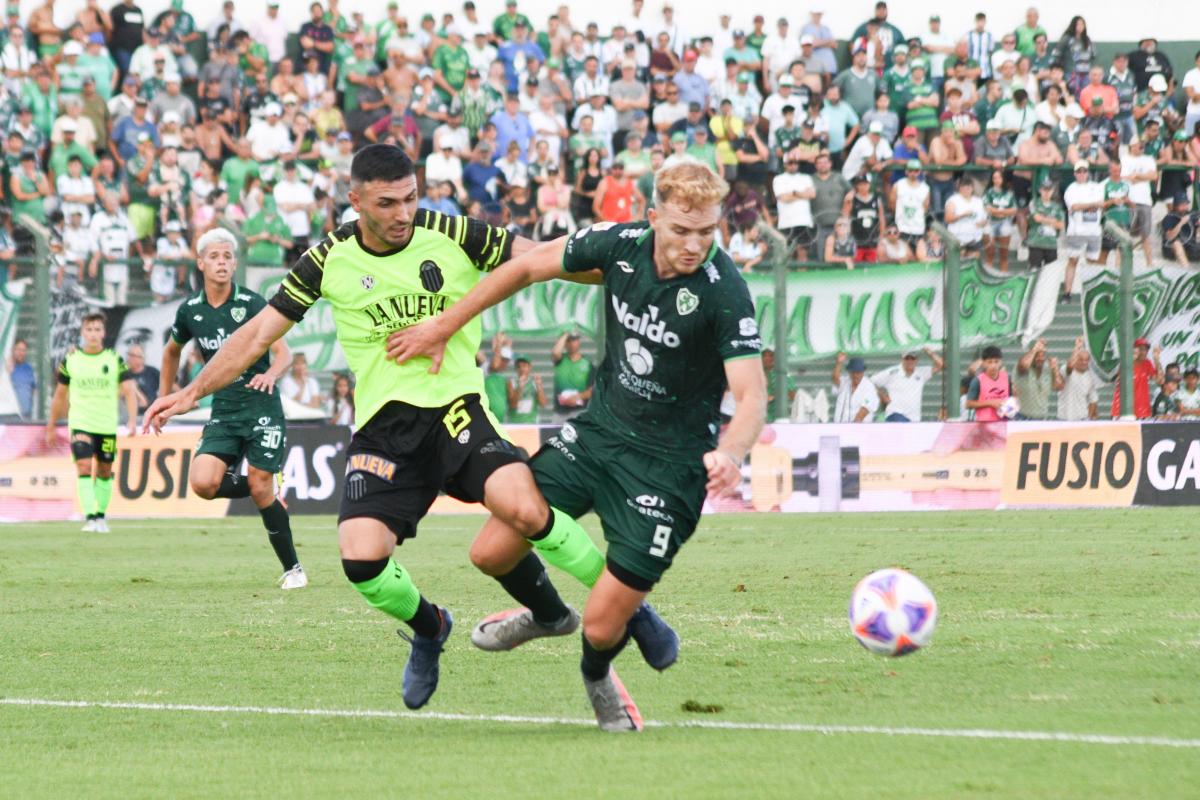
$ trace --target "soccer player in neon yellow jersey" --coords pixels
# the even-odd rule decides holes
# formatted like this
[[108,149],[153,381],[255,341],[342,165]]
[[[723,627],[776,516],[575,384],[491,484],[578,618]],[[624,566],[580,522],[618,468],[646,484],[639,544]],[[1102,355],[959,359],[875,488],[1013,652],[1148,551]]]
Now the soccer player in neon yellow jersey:
[[[741,463],[764,425],[766,390],[760,354],[761,344],[749,291],[734,262],[713,243],[728,185],[703,165],[691,162],[664,169],[656,174],[655,202],[647,223],[599,224],[543,245],[495,271],[443,315],[389,336],[388,353],[402,363],[431,363],[432,371],[440,368],[456,331],[479,313],[530,284],[599,268],[604,275],[607,342],[590,406],[547,442],[530,463],[540,490],[552,506],[576,517],[594,509],[600,518],[608,547],[606,568],[591,592],[584,611],[581,671],[601,729],[613,731],[641,730],[641,715],[610,666],[629,638],[628,622],[696,528],[705,493],[731,493],[741,481]],[[528,550],[529,544],[494,517],[477,539],[472,554],[476,562],[508,563]],[[719,406],[727,384],[736,402],[735,414],[718,440]],[[486,639],[486,618],[472,639]]]
[[106,513],[112,494],[112,472],[115,459],[118,422],[118,397],[124,397],[128,416],[129,436],[137,435],[137,397],[135,381],[124,361],[113,349],[104,347],[105,317],[102,313],[90,313],[83,318],[81,326],[82,347],[70,353],[59,367],[56,388],[46,429],[46,444],[53,445],[57,437],[56,423],[65,413],[68,417],[72,452],[77,468],[77,496],[86,520],[83,531],[108,532]]
[[[160,398],[146,411],[144,427],[158,429],[169,417],[193,407],[196,400],[232,382],[322,296],[332,305],[338,337],[356,379],[356,432],[350,446],[338,528],[343,571],[369,604],[407,623],[413,630],[411,654],[404,675],[404,702],[410,709],[424,706],[437,687],[439,655],[452,627],[451,614],[422,597],[407,571],[391,558],[397,543],[411,537],[440,490],[465,501],[481,502],[511,529],[532,540],[547,560],[590,586],[603,570],[603,556],[571,516],[553,511],[542,498],[522,457],[500,432],[486,404],[482,373],[474,361],[480,339],[480,324],[467,325],[448,343],[442,373],[428,375],[428,362],[399,365],[386,359],[385,338],[393,331],[444,312],[467,293],[486,272],[533,244],[525,240],[514,242],[507,231],[471,219],[418,211],[414,165],[399,147],[381,144],[362,148],[352,161],[350,201],[361,218],[336,230],[299,259],[268,306],[233,334],[188,388]],[[570,634],[577,629],[580,617],[563,603],[538,558],[527,551],[506,570],[489,573],[529,611],[510,627],[509,647],[538,636]],[[633,634],[652,665],[661,668],[673,662],[677,648],[674,635],[647,606],[639,611]]]

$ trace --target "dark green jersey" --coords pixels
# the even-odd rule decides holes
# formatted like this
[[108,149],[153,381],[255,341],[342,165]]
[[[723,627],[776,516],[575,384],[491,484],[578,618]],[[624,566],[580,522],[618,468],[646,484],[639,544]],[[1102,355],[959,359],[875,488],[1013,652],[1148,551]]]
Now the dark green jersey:
[[60,366],[57,375],[58,383],[68,386],[68,423],[70,429],[97,434],[116,434],[118,424],[118,400],[121,383],[133,377],[123,359],[114,350],[106,348],[97,353],[87,353],[82,350],[76,350],[69,354]]
[[749,291],[737,267],[725,252],[715,247],[704,264],[690,275],[660,280],[653,260],[654,235],[646,223],[599,224],[578,231],[568,239],[563,259],[564,271],[577,272],[598,269],[604,272],[606,355],[598,370],[593,397],[584,415],[635,447],[673,461],[692,461],[715,446],[719,423],[719,406],[726,387],[724,361],[759,356],[761,344]]
[[[251,319],[266,305],[266,300],[253,291],[234,285],[226,302],[217,308],[210,305],[203,289],[180,304],[171,331],[171,337],[179,346],[194,340],[206,364],[242,324]],[[283,412],[278,392],[268,394],[246,387],[246,382],[255,375],[266,372],[270,366],[269,356],[265,352],[240,377],[214,394],[212,409],[213,417],[227,419],[270,415],[281,416]]]
[[1046,221],[1053,220],[1063,223],[1066,217],[1064,208],[1056,200],[1046,204],[1040,197],[1034,197],[1030,207],[1030,219],[1028,225],[1028,235],[1026,241],[1026,246],[1047,249],[1056,249],[1060,230]]
[[[1121,201],[1128,200],[1131,187],[1129,183],[1123,180],[1114,181],[1110,179],[1104,183],[1104,195],[1105,201],[1116,200]],[[1105,221],[1111,221],[1127,229],[1130,225],[1131,217],[1129,207],[1123,204],[1115,204],[1105,209],[1103,217]]]

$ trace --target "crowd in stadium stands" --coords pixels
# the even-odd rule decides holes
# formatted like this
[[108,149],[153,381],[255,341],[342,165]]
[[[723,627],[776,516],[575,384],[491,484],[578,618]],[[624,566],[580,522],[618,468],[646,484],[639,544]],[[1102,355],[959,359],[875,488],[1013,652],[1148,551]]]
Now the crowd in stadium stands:
[[1095,264],[1117,247],[1101,226],[1110,219],[1130,230],[1144,255],[1187,264],[1200,260],[1193,184],[1200,161],[1200,52],[1191,68],[1172,64],[1151,36],[1104,64],[1080,15],[1060,33],[1045,30],[1031,7],[1020,22],[977,15],[970,31],[949,31],[934,14],[923,31],[904,34],[889,20],[886,2],[854,30],[831,31],[818,7],[800,19],[754,17],[750,29],[735,28],[726,13],[711,21],[678,18],[671,0],[652,7],[634,0],[626,18],[604,31],[563,6],[546,20],[530,21],[512,0],[494,20],[482,20],[470,0],[454,11],[407,16],[394,1],[380,20],[333,0],[311,3],[308,20],[296,29],[281,20],[279,2],[240,6],[226,0],[212,19],[196,20],[200,5],[179,0],[150,20],[133,0],[105,9],[92,0],[67,21],[48,0],[25,18],[10,4],[0,36],[0,132],[3,138],[0,280],[17,276],[32,239],[17,221],[25,214],[51,229],[51,280],[123,304],[133,287],[164,302],[186,291],[195,240],[214,225],[227,226],[243,237],[248,263],[281,266],[354,213],[348,203],[350,161],[365,142],[394,142],[418,161],[423,208],[485,218],[536,238],[555,237],[590,222],[639,220],[653,203],[656,169],[683,160],[700,160],[731,181],[719,239],[746,271],[787,259],[857,267],[874,262],[939,261],[948,246],[930,226],[939,219],[963,250],[1006,272],[1014,260],[1037,268],[1063,255],[1068,261],[1065,299],[1080,257]]

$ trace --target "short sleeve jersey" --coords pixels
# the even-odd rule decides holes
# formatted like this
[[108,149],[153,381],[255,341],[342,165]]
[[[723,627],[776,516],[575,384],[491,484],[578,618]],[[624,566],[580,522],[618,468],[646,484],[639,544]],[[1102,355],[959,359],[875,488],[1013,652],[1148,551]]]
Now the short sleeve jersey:
[[719,406],[726,387],[724,361],[760,356],[761,344],[754,308],[746,283],[728,254],[714,246],[699,269],[688,275],[659,279],[654,261],[654,234],[644,223],[598,224],[578,231],[568,239],[563,259],[564,271],[577,272],[598,269],[604,273],[605,357],[598,370],[593,397],[585,414],[634,447],[672,461],[690,462],[715,446],[719,423]]
[[415,215],[412,238],[403,248],[375,253],[364,245],[356,221],[339,227],[300,257],[269,304],[296,323],[321,296],[331,304],[339,343],[356,378],[356,425],[361,428],[388,402],[397,401],[424,408],[439,408],[466,394],[478,394],[485,399],[482,373],[475,360],[481,337],[481,324],[477,317],[453,335],[447,343],[440,372],[431,376],[429,358],[416,358],[401,364],[386,359],[386,339],[391,333],[437,315],[467,294],[484,274],[508,259],[513,241],[508,231],[468,217],[449,216],[420,208]]
[[123,359],[112,349],[106,348],[97,353],[87,353],[82,350],[77,350],[69,354],[60,366],[57,375],[58,383],[68,386],[69,407],[68,422],[70,429],[96,434],[113,435],[118,431],[118,406],[117,402],[120,383],[133,377]]
[[[172,340],[179,346],[194,340],[206,364],[242,324],[254,317],[266,304],[265,298],[250,290],[234,285],[226,302],[218,307],[211,306],[203,289],[180,304],[171,331]],[[212,414],[214,419],[232,419],[282,415],[282,406],[277,391],[269,394],[248,388],[246,384],[253,376],[266,372],[270,366],[269,354],[264,353],[235,380],[213,396]]]

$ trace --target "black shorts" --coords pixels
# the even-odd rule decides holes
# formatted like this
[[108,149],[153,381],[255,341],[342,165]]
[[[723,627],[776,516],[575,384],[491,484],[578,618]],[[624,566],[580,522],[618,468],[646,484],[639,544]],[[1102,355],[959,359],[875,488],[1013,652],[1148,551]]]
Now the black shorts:
[[72,430],[70,435],[72,456],[77,461],[90,460],[94,457],[101,463],[111,464],[115,461],[116,453],[116,434],[98,434],[77,430]]
[[1047,264],[1057,260],[1057,249],[1034,247],[1030,247],[1029,250],[1028,264],[1031,269],[1037,269]]
[[500,467],[525,460],[519,450],[499,433],[489,413],[484,410],[477,393],[461,397],[443,408],[423,408],[396,401],[387,404],[352,438],[347,455],[346,477],[338,521],[363,517],[376,519],[387,525],[399,541],[415,536],[417,526],[441,491],[464,502],[483,502],[485,481]]

